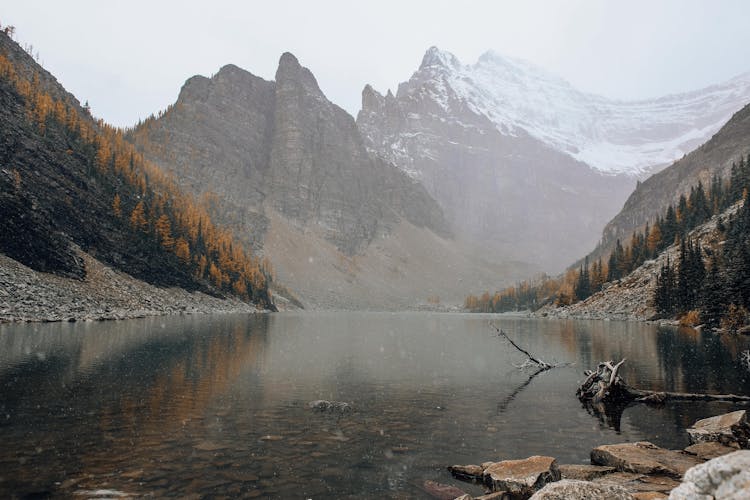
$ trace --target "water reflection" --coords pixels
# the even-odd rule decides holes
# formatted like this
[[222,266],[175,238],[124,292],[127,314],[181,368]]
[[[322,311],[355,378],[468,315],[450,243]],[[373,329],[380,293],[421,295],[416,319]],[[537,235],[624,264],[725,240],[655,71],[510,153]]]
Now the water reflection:
[[[498,320],[516,341],[544,359],[575,364],[539,374],[519,371],[513,365],[524,359],[494,335],[484,316],[425,314],[350,314],[346,313],[164,318],[104,323],[0,326],[0,495],[70,495],[74,492],[108,488],[136,495],[177,496],[212,494],[290,498],[332,496],[407,498],[420,497],[424,479],[451,482],[444,465],[550,453],[564,462],[586,462],[590,448],[601,443],[648,438],[663,446],[681,446],[686,439],[681,429],[699,417],[733,409],[732,405],[711,403],[670,404],[663,408],[631,407],[614,417],[596,420],[578,402],[573,393],[583,370],[605,359],[629,358],[622,374],[631,385],[656,390],[750,393],[747,373],[740,368],[737,357],[748,345],[747,339],[660,329],[644,324],[510,319]],[[343,417],[310,411],[306,403],[317,398],[350,402],[356,411]]]

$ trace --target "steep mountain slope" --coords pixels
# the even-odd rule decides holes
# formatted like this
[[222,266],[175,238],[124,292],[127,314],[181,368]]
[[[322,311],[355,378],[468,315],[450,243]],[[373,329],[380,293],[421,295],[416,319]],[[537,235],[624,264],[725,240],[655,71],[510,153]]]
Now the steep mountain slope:
[[382,96],[368,86],[363,92],[363,106],[357,122],[371,150],[394,163],[422,183],[441,205],[459,238],[470,246],[513,259],[530,261],[547,271],[557,271],[593,246],[598,239],[600,229],[619,208],[636,181],[626,176],[605,175],[544,143],[521,129],[514,130],[512,134],[502,131],[485,115],[475,112],[466,100],[451,90],[447,79],[455,66],[429,50],[420,69],[408,82],[401,84],[397,95]]
[[[190,198],[183,195],[160,171],[145,163],[114,129],[101,122],[96,122],[62,86],[5,34],[0,35],[0,202],[3,230],[0,234],[0,252],[36,270],[82,280],[89,278],[86,253],[109,265],[153,285],[199,290],[219,295],[229,293],[270,306],[263,271],[237,246],[230,257],[225,253],[232,244],[231,236],[219,230]],[[200,229],[190,224],[200,220]],[[214,274],[209,277],[209,264]]]
[[[294,55],[286,53],[281,57],[275,82],[268,82],[232,65],[225,66],[211,78],[196,76],[186,82],[176,103],[164,115],[141,124],[131,134],[132,139],[150,157],[173,172],[196,193],[218,192],[239,215],[234,218],[238,226],[247,227],[247,220],[267,221],[264,207],[272,207],[300,227],[313,227],[346,254],[352,255],[366,246],[376,235],[402,218],[440,233],[448,231],[441,212],[420,185],[381,161],[372,159],[364,149],[353,118],[326,99],[309,70],[300,66]],[[263,235],[255,233],[253,237],[257,241]]]
[[[130,132],[129,137],[150,158],[165,168],[194,193],[215,199],[214,209],[254,246],[275,255],[274,262],[280,279],[301,294],[305,304],[322,307],[354,307],[403,308],[425,301],[428,295],[454,296],[457,302],[462,296],[456,285],[464,274],[480,279],[492,272],[512,279],[520,274],[501,264],[487,264],[473,257],[450,237],[451,232],[441,209],[420,183],[393,166],[367,152],[353,118],[323,96],[312,73],[288,53],[281,56],[275,81],[270,83],[232,65],[226,66],[210,78],[197,76],[187,80],[175,104],[158,117],[147,120]],[[416,274],[417,255],[429,255],[438,246],[442,255],[422,277]],[[387,250],[380,242],[393,242],[415,230],[425,238],[411,238]],[[409,280],[382,282],[390,269],[396,269]]]
[[635,102],[615,101],[578,91],[564,80],[523,61],[488,52],[474,65],[464,65],[453,55],[433,47],[427,51],[418,70],[392,94],[390,90],[384,97],[367,85],[357,122],[368,148],[422,182],[443,208],[456,233],[469,245],[480,246],[509,257],[529,259],[548,271],[557,271],[594,246],[599,239],[599,229],[621,208],[637,177],[680,157],[704,141],[750,98],[750,73],[721,84],[694,92]]
[[667,206],[674,203],[700,181],[706,188],[714,174],[727,179],[732,165],[739,157],[750,154],[750,104],[739,111],[707,142],[683,158],[639,184],[627,200],[623,208],[604,228],[601,248],[608,249],[617,238],[626,238],[635,229],[654,219],[658,214],[663,213]]
[[[654,301],[660,271],[667,263],[675,267],[680,261],[680,244],[673,244],[667,248],[654,259],[648,260],[625,277],[605,285],[603,289],[584,300],[562,308],[546,306],[535,313],[540,316],[564,318],[593,319],[643,320],[655,319],[659,317]],[[742,205],[738,202],[722,213],[715,215],[709,220],[688,233],[684,238],[702,247],[706,266],[710,260],[705,257],[715,258],[720,255],[727,236],[719,227],[733,217]],[[701,283],[693,284],[701,295],[705,293]]]

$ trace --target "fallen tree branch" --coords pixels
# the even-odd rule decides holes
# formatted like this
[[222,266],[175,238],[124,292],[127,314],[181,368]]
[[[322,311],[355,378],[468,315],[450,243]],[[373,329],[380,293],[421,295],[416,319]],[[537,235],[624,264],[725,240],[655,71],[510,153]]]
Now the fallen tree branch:
[[528,360],[539,367],[542,371],[551,369],[557,365],[551,365],[533,356],[527,351],[519,346],[501,329],[496,326],[490,322],[490,326],[496,330],[500,336],[504,338],[514,347],[523,354],[527,356]]
[[640,402],[652,404],[658,404],[668,401],[696,401],[700,400],[709,401],[750,402],[750,396],[726,394],[683,393],[677,392],[655,391],[639,389],[628,386],[617,373],[625,361],[625,359],[614,365],[609,361],[599,363],[596,370],[589,370],[585,372],[586,378],[577,389],[576,394],[580,401],[596,405],[602,405],[613,404],[622,405],[623,403]]

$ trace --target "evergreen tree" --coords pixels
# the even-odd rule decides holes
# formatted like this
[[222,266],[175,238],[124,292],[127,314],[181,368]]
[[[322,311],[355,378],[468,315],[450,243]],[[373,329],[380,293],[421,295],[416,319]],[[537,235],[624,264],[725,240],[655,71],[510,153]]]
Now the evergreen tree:
[[705,280],[702,290],[702,300],[701,317],[702,321],[710,327],[718,327],[723,313],[726,309],[726,297],[724,285],[720,276],[716,259],[713,259]]
[[675,303],[674,299],[675,291],[675,279],[674,272],[668,258],[667,262],[663,265],[657,278],[656,285],[654,305],[658,313],[664,316],[672,316],[675,311]]
[[585,259],[585,263],[581,266],[578,278],[574,290],[575,295],[578,301],[584,300],[592,295],[588,259],[588,255]]

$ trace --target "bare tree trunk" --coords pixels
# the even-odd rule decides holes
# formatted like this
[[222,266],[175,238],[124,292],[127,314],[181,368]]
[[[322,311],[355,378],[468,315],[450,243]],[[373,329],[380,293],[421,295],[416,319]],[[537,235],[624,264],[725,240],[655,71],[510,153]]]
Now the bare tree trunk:
[[666,401],[691,401],[702,400],[709,401],[750,402],[750,396],[745,396],[730,394],[713,394],[652,391],[633,388],[627,385],[617,373],[625,361],[625,359],[614,365],[609,361],[599,363],[596,370],[589,370],[585,372],[586,378],[577,389],[576,394],[581,401],[590,403],[597,406],[601,404],[619,404],[633,402],[641,402],[655,404],[662,403]]

